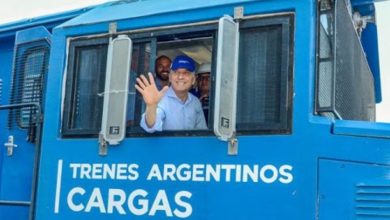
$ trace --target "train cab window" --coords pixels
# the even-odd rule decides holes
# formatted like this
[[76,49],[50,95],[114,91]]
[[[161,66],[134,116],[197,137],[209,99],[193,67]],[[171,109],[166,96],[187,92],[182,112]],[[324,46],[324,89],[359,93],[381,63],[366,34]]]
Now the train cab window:
[[103,100],[103,96],[100,94],[104,92],[107,53],[108,43],[108,39],[95,39],[91,40],[76,40],[70,42],[66,83],[66,90],[64,102],[62,132],[65,135],[95,135],[100,131],[102,112]]
[[[236,124],[238,134],[281,133],[289,133],[291,129],[292,90],[293,18],[292,14],[254,19],[242,20],[239,25],[239,46]],[[210,78],[209,101],[206,105],[205,118],[207,122],[207,128],[200,130],[164,130],[153,135],[211,135],[214,125],[214,104],[215,98],[218,37],[218,24],[190,26],[173,29],[163,29],[150,32],[128,33],[128,37],[132,42],[132,49],[129,72],[129,79],[126,120],[126,130],[127,136],[143,136],[148,134],[140,126],[141,117],[145,110],[145,106],[142,95],[134,89],[136,78],[149,72],[155,73],[155,59],[162,55],[169,57],[172,61],[177,55],[187,55],[195,61],[196,70],[204,64],[210,64]],[[62,132],[63,136],[98,135],[101,128],[104,97],[105,90],[107,53],[109,38],[79,38],[70,41],[63,112]],[[196,84],[190,92],[196,96]]]
[[237,109],[237,132],[241,133],[250,132],[268,132],[272,133],[289,132],[291,127],[292,89],[292,60],[291,56],[292,52],[292,28],[293,26],[291,17],[278,17],[265,19],[240,22],[239,66],[238,74]]
[[[174,33],[174,31],[169,34],[163,33],[155,38],[149,43],[137,43],[136,39],[133,47],[130,78],[129,89],[128,110],[127,131],[128,135],[145,135],[146,133],[140,126],[141,117],[145,110],[145,106],[142,95],[134,90],[134,86],[136,77],[149,72],[155,73],[155,62],[158,57],[165,56],[172,60],[177,56],[182,55],[187,55],[193,59],[197,68],[204,63],[210,63],[212,58],[213,41],[213,37],[210,32],[206,33]],[[174,133],[178,134],[183,131],[185,133],[189,131],[170,130],[166,130],[161,134],[166,135],[170,135]],[[196,85],[189,91],[196,97],[197,93],[196,89]],[[211,114],[207,113],[205,117],[211,117]]]

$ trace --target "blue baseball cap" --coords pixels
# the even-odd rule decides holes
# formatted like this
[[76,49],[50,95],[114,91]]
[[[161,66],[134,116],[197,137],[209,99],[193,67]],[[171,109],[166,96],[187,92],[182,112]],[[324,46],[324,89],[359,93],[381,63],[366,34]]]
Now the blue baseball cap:
[[184,68],[191,72],[194,72],[195,70],[195,63],[193,59],[187,56],[183,55],[179,55],[173,60],[171,68],[174,72],[175,71],[180,68]]

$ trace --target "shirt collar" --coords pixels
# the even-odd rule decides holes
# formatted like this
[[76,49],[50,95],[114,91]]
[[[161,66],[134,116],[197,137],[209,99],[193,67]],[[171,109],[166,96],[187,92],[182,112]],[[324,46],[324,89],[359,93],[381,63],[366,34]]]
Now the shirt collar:
[[184,104],[180,98],[178,98],[173,89],[172,86],[170,86],[167,92],[167,95],[168,97],[176,99],[177,101],[185,105],[191,102],[193,97],[192,97],[190,93],[188,91],[188,97],[186,101],[185,102]]

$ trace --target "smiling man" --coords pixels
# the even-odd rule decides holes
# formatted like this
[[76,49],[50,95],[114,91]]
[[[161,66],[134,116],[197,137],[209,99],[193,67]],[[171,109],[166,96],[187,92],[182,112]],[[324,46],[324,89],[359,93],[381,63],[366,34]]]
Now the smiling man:
[[171,63],[172,63],[170,58],[164,55],[157,57],[155,64],[155,72],[156,70],[155,80],[157,88],[160,90],[165,86],[169,86],[169,72],[170,74]]
[[146,131],[150,133],[157,131],[170,130],[192,130],[207,129],[206,123],[200,101],[193,95],[189,91],[195,82],[195,63],[192,58],[185,56],[177,56],[172,63],[171,71],[169,75],[170,87],[166,86],[159,91],[154,80],[152,73],[147,74],[149,79],[142,75],[137,80],[136,88],[142,95],[146,105],[146,109],[141,120],[141,127]]

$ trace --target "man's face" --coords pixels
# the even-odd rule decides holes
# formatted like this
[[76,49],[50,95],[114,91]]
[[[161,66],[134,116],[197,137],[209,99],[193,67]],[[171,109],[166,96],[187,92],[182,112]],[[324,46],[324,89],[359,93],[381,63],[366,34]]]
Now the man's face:
[[194,76],[191,72],[184,68],[180,68],[175,71],[172,71],[171,75],[170,73],[170,82],[172,87],[175,92],[188,92],[191,88],[195,81],[195,77]]
[[210,73],[202,73],[197,75],[197,83],[198,89],[201,93],[202,92],[208,93],[210,85]]
[[163,81],[167,81],[169,78],[169,74],[171,65],[171,61],[168,59],[164,57],[163,57],[159,59],[156,64],[156,76]]

